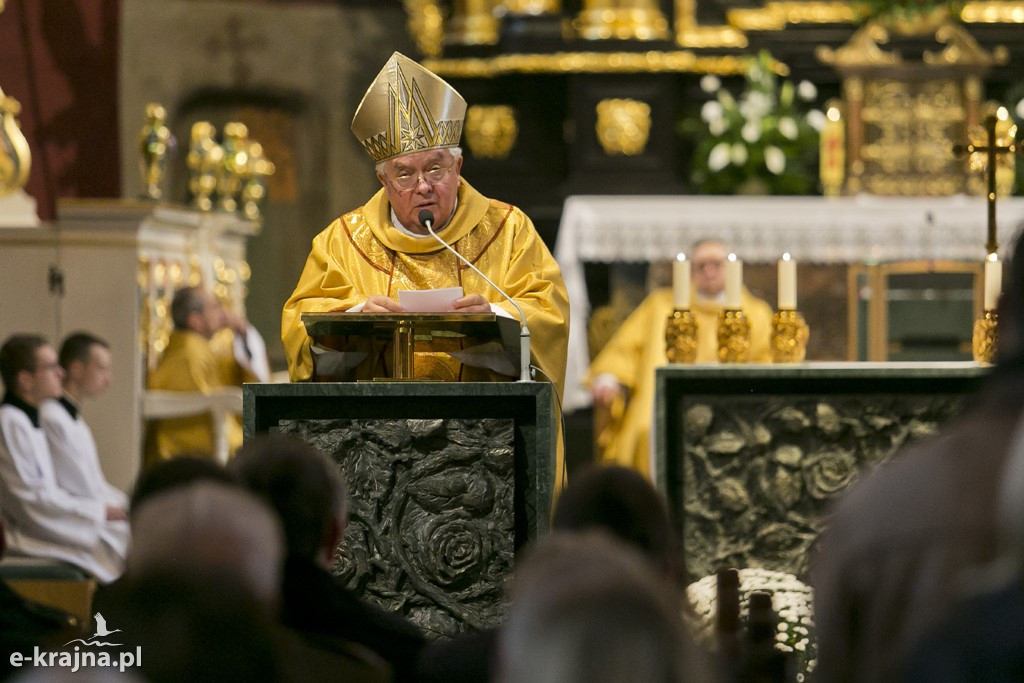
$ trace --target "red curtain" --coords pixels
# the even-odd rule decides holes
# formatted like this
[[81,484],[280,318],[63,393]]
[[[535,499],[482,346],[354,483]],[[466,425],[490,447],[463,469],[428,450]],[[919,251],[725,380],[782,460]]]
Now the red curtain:
[[36,199],[41,220],[53,219],[57,197],[120,197],[120,167],[118,113],[119,0],[8,0],[0,17],[0,88],[21,103],[20,125],[32,149],[32,169],[26,191]]

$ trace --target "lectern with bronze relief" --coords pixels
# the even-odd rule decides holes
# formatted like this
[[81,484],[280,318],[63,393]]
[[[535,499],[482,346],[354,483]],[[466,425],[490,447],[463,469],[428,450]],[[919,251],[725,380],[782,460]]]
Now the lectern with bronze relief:
[[[314,382],[246,385],[243,395],[246,438],[265,431],[291,434],[317,447],[338,464],[347,479],[350,495],[350,522],[333,570],[352,589],[369,600],[404,614],[433,637],[498,625],[506,608],[502,587],[510,574],[516,550],[545,529],[549,515],[557,436],[550,383],[501,381],[515,379],[519,349],[519,321],[489,314],[400,313],[308,313],[302,318],[314,346]],[[418,374],[446,357],[483,381],[447,382],[417,380]]]

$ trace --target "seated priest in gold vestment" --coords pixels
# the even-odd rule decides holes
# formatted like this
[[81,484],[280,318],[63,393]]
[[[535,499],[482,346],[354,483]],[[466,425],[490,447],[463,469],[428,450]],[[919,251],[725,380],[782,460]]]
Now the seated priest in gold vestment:
[[[248,358],[232,355],[230,341],[223,341],[223,332],[227,331],[225,313],[220,303],[213,294],[197,287],[188,287],[176,292],[170,308],[174,328],[158,367],[148,376],[147,387],[152,390],[192,392],[210,394],[224,387],[259,381],[259,377],[252,372]],[[209,413],[194,416],[154,420],[150,424],[146,440],[146,464],[150,464],[182,455],[214,454],[213,430]],[[225,424],[229,449],[232,453],[243,444],[241,424],[238,415],[228,415]]]
[[[655,386],[655,368],[666,363],[665,338],[666,321],[673,310],[673,293],[671,287],[653,290],[640,305],[623,323],[592,363],[587,378],[598,410],[607,410],[610,414],[607,426],[597,438],[601,461],[627,466],[649,474],[650,466],[648,458]],[[728,250],[721,241],[710,239],[696,242],[691,253],[693,281],[690,309],[698,325],[696,362],[717,361],[717,334],[718,316],[725,303],[725,265]],[[742,291],[741,307],[751,324],[751,345],[749,358],[750,362],[768,362],[771,358],[769,344],[773,309],[766,302],[754,296],[744,287]]]
[[[352,131],[376,163],[376,175],[382,187],[366,204],[336,219],[316,237],[298,283],[282,312],[282,335],[292,381],[309,380],[314,374],[310,340],[301,319],[301,313],[337,311],[400,312],[399,291],[461,287],[464,294],[450,303],[450,313],[495,313],[520,319],[512,303],[430,235],[421,217],[429,212],[437,235],[488,277],[522,308],[532,339],[532,361],[561,391],[565,375],[568,329],[568,297],[559,269],[529,218],[519,208],[482,195],[461,177],[463,161],[459,144],[467,102],[447,83],[405,56],[395,52],[368,89],[353,118]],[[493,378],[488,370],[466,366],[447,354],[417,354],[415,376],[448,381],[479,381]]]

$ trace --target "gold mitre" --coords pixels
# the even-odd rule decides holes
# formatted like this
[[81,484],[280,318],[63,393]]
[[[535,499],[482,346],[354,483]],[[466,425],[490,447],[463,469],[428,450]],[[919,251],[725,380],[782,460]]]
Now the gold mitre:
[[458,146],[460,139],[467,106],[461,95],[445,81],[402,54],[395,52],[388,61],[369,87],[354,115],[351,127],[352,131],[371,157],[378,163],[399,155],[433,149]]

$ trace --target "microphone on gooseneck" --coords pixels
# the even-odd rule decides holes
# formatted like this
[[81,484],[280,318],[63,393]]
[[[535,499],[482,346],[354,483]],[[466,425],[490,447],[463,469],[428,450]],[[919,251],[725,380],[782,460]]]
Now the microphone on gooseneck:
[[530,362],[530,336],[524,311],[517,302],[467,259],[441,238],[434,232],[433,227],[435,221],[433,213],[427,209],[422,209],[417,216],[421,225],[426,228],[430,235],[489,284],[510,303],[514,306],[518,313],[521,321],[520,346],[520,381],[531,381]]

